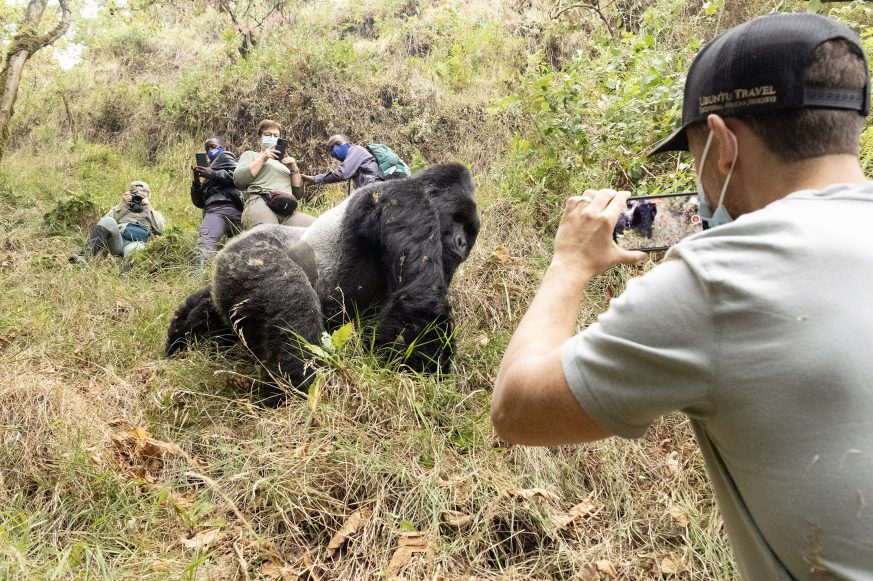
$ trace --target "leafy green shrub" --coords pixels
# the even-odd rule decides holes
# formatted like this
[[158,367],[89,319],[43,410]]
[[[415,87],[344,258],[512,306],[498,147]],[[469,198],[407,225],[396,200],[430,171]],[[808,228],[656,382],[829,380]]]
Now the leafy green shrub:
[[43,226],[50,235],[59,235],[86,232],[90,229],[100,216],[100,207],[85,193],[76,193],[59,200],[43,217]]

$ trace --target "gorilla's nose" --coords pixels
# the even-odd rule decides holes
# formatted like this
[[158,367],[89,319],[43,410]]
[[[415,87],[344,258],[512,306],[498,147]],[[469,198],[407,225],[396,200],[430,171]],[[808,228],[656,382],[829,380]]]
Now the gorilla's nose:
[[465,236],[461,235],[456,235],[455,240],[456,247],[462,252],[465,252],[467,248],[467,241]]

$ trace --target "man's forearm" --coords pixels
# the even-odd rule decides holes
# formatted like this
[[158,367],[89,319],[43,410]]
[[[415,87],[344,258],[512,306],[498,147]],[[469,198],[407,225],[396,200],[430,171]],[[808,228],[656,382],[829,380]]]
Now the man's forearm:
[[581,301],[586,287],[593,275],[565,265],[559,261],[553,260],[530,306],[509,343],[498,374],[498,381],[508,366],[523,353],[525,357],[543,355],[556,348],[574,334]]

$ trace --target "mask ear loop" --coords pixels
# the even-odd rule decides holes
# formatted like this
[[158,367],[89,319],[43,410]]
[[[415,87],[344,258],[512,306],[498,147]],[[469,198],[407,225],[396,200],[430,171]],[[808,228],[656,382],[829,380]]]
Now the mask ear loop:
[[714,134],[710,130],[701,158],[700,168],[698,173],[702,180],[703,169],[704,170],[707,157],[709,151],[712,143]]
[[[735,150],[730,170],[726,178],[725,182],[721,191],[720,197],[716,209],[722,206],[725,195],[731,178],[733,173],[738,156],[738,140],[733,132],[728,132],[733,141],[735,146]],[[711,132],[710,136],[713,134]]]

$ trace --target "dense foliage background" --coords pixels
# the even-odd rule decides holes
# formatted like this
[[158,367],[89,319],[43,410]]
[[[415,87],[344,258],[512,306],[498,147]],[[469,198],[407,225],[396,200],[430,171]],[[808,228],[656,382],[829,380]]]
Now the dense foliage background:
[[[642,152],[673,129],[680,115],[683,74],[700,45],[734,24],[771,11],[821,10],[852,25],[873,53],[873,9],[860,1],[832,4],[794,0],[428,1],[76,0],[73,27],[65,38],[28,61],[13,120],[11,140],[0,171],[0,578],[307,579],[401,577],[411,578],[732,579],[735,572],[700,457],[682,416],[663,419],[643,440],[556,449],[509,448],[494,438],[486,410],[501,351],[538,284],[565,198],[589,186],[611,186],[646,194],[694,188],[693,166],[681,156],[646,159]],[[476,249],[455,280],[453,291],[460,353],[453,375],[422,378],[371,360],[358,333],[326,343],[325,367],[313,389],[276,410],[257,405],[257,370],[241,356],[198,353],[169,361],[160,356],[169,316],[183,297],[206,282],[207,274],[192,269],[192,256],[200,214],[187,197],[191,162],[206,136],[222,134],[237,153],[254,146],[254,128],[266,116],[285,123],[296,156],[307,170],[331,164],[321,144],[330,133],[345,132],[358,142],[386,142],[414,166],[459,159],[473,169],[484,227]],[[145,179],[172,228],[141,255],[130,276],[119,279],[117,263],[107,259],[84,269],[66,264],[95,218],[112,206],[131,179]],[[652,267],[650,262],[636,269],[615,269],[592,283],[580,325],[589,324],[631,276]],[[19,1],[0,0],[0,57],[8,47],[22,9]],[[306,210],[318,214],[343,197],[342,188],[326,188]],[[866,170],[873,161],[873,131],[865,131],[861,159]],[[77,54],[79,62],[61,69],[58,58]]]

